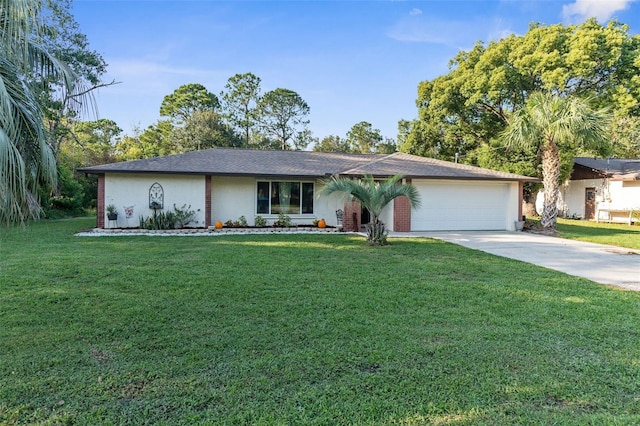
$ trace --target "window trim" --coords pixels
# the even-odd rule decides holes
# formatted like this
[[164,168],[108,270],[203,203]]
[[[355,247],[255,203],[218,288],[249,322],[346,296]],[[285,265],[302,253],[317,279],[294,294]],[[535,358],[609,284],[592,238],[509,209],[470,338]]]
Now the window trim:
[[[279,213],[272,213],[271,200],[271,195],[267,196],[268,207],[268,213],[258,213],[258,193],[259,189],[258,187],[260,183],[268,183],[269,187],[269,194],[271,194],[272,189],[272,185],[274,182],[279,183],[298,183],[299,185],[300,196],[299,213],[288,214],[289,216],[298,217],[315,217],[316,202],[315,204],[316,192],[316,180],[302,179],[301,180],[282,178],[271,178],[267,179],[256,179],[256,183],[254,187],[254,211],[256,215],[261,215],[269,217],[277,217]],[[304,184],[312,184],[312,197],[313,201],[312,212],[308,213],[302,213],[303,191]]]

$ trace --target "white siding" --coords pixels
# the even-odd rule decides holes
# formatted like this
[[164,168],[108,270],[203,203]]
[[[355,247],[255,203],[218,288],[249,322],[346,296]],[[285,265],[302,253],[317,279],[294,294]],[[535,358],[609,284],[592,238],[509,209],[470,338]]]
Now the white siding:
[[[212,177],[212,224],[218,221],[225,222],[229,220],[236,221],[243,215],[247,220],[249,225],[253,225],[256,214],[257,190],[257,181],[281,181],[294,181],[315,182],[314,214],[289,215],[294,223],[302,225],[311,224],[314,219],[324,218],[328,225],[335,226],[337,222],[335,210],[343,208],[343,200],[337,195],[318,197],[319,185],[317,181],[282,177],[277,179],[246,177]],[[278,219],[278,215],[259,214],[271,224]]]
[[[611,181],[607,179],[585,179],[581,180],[570,180],[561,186],[558,207],[562,216],[585,218],[585,188],[596,188],[596,208],[620,210],[633,209],[640,209],[640,181],[631,181],[627,182],[617,181]],[[536,210],[541,213],[544,201],[544,193],[542,190],[538,195],[536,202]]]
[[[118,220],[117,227],[138,227],[140,215],[146,217],[153,214],[153,210],[149,208],[149,189],[156,182],[160,184],[164,191],[164,211],[173,210],[174,203],[179,208],[185,204],[190,205],[192,210],[199,210],[193,222],[188,226],[195,226],[200,227],[204,226],[205,177],[201,176],[159,174],[155,175],[139,174],[105,174],[105,207],[110,204],[114,204],[118,210]],[[134,211],[132,218],[126,218],[123,208],[133,206]],[[105,227],[116,227],[116,224],[109,223],[105,215]]]
[[412,180],[418,190],[421,198],[421,208],[412,211],[411,228],[415,231],[448,230],[511,230],[515,228],[514,222],[518,219],[519,203],[518,183],[432,180]]

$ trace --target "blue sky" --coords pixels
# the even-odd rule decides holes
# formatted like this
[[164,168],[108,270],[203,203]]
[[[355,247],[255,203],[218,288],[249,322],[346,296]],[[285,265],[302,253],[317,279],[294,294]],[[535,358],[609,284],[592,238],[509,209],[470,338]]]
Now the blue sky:
[[96,98],[100,117],[114,120],[128,135],[136,125],[143,129],[157,121],[162,98],[184,84],[199,83],[218,95],[230,77],[237,73],[251,72],[261,78],[263,93],[281,87],[296,91],[310,106],[310,129],[317,138],[333,135],[344,137],[353,124],[368,121],[386,137],[396,138],[398,119],[416,119],[417,84],[447,73],[449,60],[459,51],[470,49],[476,41],[496,40],[511,33],[524,34],[531,22],[577,24],[593,15],[602,23],[613,17],[629,25],[631,34],[640,32],[640,3],[633,0],[439,1],[233,1],[197,0],[75,0],[73,12],[92,49],[101,53],[109,65],[105,80],[115,80],[122,83],[100,90]]

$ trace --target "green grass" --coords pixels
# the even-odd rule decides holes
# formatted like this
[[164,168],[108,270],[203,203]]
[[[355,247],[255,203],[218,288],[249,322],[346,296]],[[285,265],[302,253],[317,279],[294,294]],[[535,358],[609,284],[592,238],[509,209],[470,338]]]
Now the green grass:
[[563,238],[585,241],[602,244],[613,245],[635,249],[640,249],[640,226],[634,225],[606,223],[583,220],[558,219],[557,227],[560,232],[559,236]]
[[391,247],[368,247],[360,237],[340,235],[275,235],[203,237],[73,237],[75,231],[92,226],[93,219],[42,222],[26,228],[0,229],[0,424],[90,424],[353,425],[640,424],[640,295],[434,240],[422,239],[393,239]]

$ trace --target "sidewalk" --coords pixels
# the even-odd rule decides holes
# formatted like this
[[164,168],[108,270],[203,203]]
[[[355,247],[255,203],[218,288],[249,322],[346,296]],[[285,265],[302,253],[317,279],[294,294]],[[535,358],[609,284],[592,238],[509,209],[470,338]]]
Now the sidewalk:
[[599,283],[611,285],[634,291],[640,291],[640,251],[618,247],[570,240],[525,232],[491,231],[454,231],[450,232],[425,232],[391,233],[389,237],[425,237],[438,239],[500,256],[518,260],[563,272],[571,275],[585,278]]

